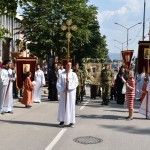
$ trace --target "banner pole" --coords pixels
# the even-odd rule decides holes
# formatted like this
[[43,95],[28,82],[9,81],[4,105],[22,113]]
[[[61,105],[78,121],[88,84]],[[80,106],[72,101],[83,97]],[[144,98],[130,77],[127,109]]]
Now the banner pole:
[[146,119],[148,119],[148,92],[145,93],[147,93],[146,96]]

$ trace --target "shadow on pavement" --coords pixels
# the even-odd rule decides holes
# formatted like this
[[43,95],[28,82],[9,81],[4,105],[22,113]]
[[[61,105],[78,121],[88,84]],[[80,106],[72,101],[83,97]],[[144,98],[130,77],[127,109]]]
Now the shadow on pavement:
[[125,117],[123,116],[107,115],[91,115],[93,114],[89,115],[80,115],[76,114],[76,117],[79,117],[85,119],[111,119],[116,120],[125,119]]
[[27,125],[34,125],[41,126],[54,127],[58,127],[59,129],[58,124],[45,123],[37,122],[21,121],[9,120],[0,120],[0,122],[4,122],[12,124],[16,124]]
[[112,125],[100,125],[100,127],[106,128],[112,130],[112,129],[117,131],[133,134],[137,134],[146,135],[150,135],[150,129],[148,128],[138,128],[133,125],[131,126],[122,126],[116,125],[118,126]]

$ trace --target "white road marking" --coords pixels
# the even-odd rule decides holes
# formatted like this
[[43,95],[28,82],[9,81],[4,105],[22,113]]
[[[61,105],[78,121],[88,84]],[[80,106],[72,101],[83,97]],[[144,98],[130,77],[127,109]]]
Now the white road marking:
[[84,103],[82,107],[80,107],[80,110],[83,110],[85,106],[89,103],[90,100],[88,100],[88,101]]
[[62,136],[67,130],[68,129],[62,129],[53,140],[45,149],[46,150],[52,150],[52,149]]
[[[68,129],[62,129],[53,140],[45,149],[46,150],[52,150],[52,149],[55,145],[60,139],[62,136],[67,130]],[[85,106],[89,103],[90,100],[88,100],[88,101],[84,103],[82,107],[80,107],[80,110],[83,110]]]

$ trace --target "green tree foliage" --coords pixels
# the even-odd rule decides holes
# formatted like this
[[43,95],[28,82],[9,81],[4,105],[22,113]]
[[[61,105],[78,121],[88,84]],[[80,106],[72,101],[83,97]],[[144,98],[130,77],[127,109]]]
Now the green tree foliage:
[[7,13],[7,15],[9,15],[14,17],[16,14],[16,12],[18,5],[22,6],[24,4],[28,2],[31,2],[33,0],[0,0],[0,16]]
[[10,34],[8,30],[6,29],[0,24],[0,38],[5,44],[6,41],[4,37],[6,33],[9,34]]
[[[12,17],[16,16],[16,12],[18,4],[19,5],[24,5],[22,4],[29,2],[27,1],[32,1],[30,0],[0,0],[0,16],[5,15],[3,14],[7,14],[7,15]],[[1,21],[0,24],[0,39],[4,41],[5,43],[5,37],[4,39],[5,33],[6,33],[10,34],[8,30],[4,28],[1,24]]]
[[70,49],[71,57],[76,56],[76,60],[79,61],[83,58],[86,57],[105,59],[107,56],[108,51],[106,47],[106,36],[101,36],[100,32],[100,28],[97,19],[97,8],[94,6],[88,6],[87,4],[88,0],[32,0],[32,2],[24,4],[23,10],[24,8],[23,17],[24,19],[21,21],[23,30],[22,31],[26,40],[27,41],[31,41],[29,47],[32,52],[39,56],[45,56],[49,53],[51,49],[56,52],[59,57],[63,57],[66,55],[67,45],[67,40],[66,36],[67,30],[62,32],[61,27],[62,25],[66,24],[66,20],[71,18],[73,22],[72,25],[77,25],[78,28],[77,31],[71,31],[72,37],[71,36]]

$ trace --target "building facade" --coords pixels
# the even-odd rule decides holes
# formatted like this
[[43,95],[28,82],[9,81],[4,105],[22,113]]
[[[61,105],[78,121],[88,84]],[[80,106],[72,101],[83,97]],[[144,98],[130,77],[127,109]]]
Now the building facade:
[[23,35],[21,34],[15,34],[19,31],[18,29],[20,26],[19,20],[20,18],[18,17],[14,18],[10,17],[7,15],[2,15],[4,16],[0,16],[0,25],[1,23],[4,27],[4,28],[8,29],[11,34],[12,35],[8,34],[5,34],[5,38],[7,42],[8,43],[4,43],[1,39],[0,42],[0,60],[10,59],[11,61],[11,52],[16,52],[18,51],[18,47],[16,41],[22,39],[23,37]]

